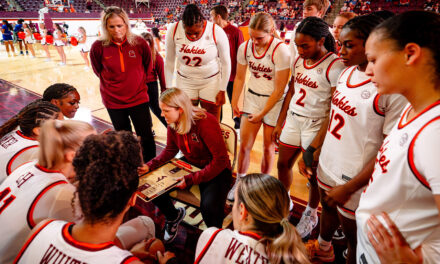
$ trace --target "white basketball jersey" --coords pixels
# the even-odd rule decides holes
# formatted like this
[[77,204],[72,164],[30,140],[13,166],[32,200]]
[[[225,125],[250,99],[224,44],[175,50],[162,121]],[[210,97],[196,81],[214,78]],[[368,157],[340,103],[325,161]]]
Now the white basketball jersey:
[[383,134],[387,135],[399,117],[403,109],[408,102],[402,95],[379,95],[376,88],[369,77],[357,69],[357,65],[348,68],[340,75],[336,89],[331,100],[331,109],[328,130],[322,148],[319,161],[319,165],[324,172],[340,185],[344,184],[358,174],[364,167],[377,153],[383,141]]
[[60,184],[67,184],[65,176],[57,171],[50,171],[36,164],[36,161],[25,164],[19,167],[8,176],[0,186],[0,226],[3,228],[0,228],[0,263],[10,263],[19,251],[30,231],[36,224],[33,217],[33,212],[38,201],[44,194],[48,190]]
[[180,21],[171,26],[170,30],[173,30],[173,39],[175,44],[177,61],[177,74],[183,77],[194,79],[207,79],[219,73],[221,69],[215,33],[215,29],[216,25],[206,20],[204,31],[200,38],[194,41],[188,39],[184,30],[183,23]]
[[51,220],[36,231],[26,242],[17,256],[14,263],[21,263],[25,264],[34,263],[45,263],[49,264],[68,263],[103,263],[126,264],[139,259],[133,256],[131,252],[119,248],[112,242],[97,244],[92,244],[76,241],[71,234],[71,229],[75,224],[62,221],[57,221]]
[[5,178],[10,175],[12,171],[22,164],[36,158],[38,154],[39,142],[35,139],[30,138],[22,134],[21,130],[15,130],[2,137],[0,143],[0,183],[2,183]]
[[336,86],[338,77],[341,72],[344,68],[343,64],[336,54],[329,52],[313,65],[307,65],[305,60],[300,57],[296,60],[292,76],[295,92],[290,102],[289,109],[299,115],[312,118],[322,118],[327,116],[330,108],[331,88]]
[[[434,198],[434,194],[438,195],[440,191],[439,185],[440,167],[438,160],[438,155],[424,150],[429,149],[438,150],[439,146],[428,146],[429,142],[439,142],[438,137],[440,129],[440,101],[437,101],[411,120],[406,120],[408,114],[412,107],[408,105],[403,113],[401,118],[384,141],[377,155],[374,171],[369,184],[361,196],[360,203],[356,213],[356,218],[358,229],[358,242],[357,253],[358,263],[376,263],[380,262],[368,239],[367,234],[369,230],[367,222],[371,215],[375,215],[385,224],[380,214],[384,211],[388,214],[412,249],[422,245],[422,249],[431,245],[436,245],[436,253],[424,254],[424,263],[437,263],[440,258],[440,226],[439,213]],[[423,166],[416,166],[423,161]],[[419,155],[414,155],[415,149]],[[430,182],[435,184],[430,187]]]
[[241,263],[264,264],[268,264],[269,262],[263,245],[257,242],[262,238],[258,235],[251,232],[240,232],[236,230],[222,229],[218,229],[213,226],[202,233],[197,244],[194,264],[202,263],[211,264]]
[[[278,71],[288,69],[290,61],[290,56],[287,45],[282,40],[272,37],[266,50],[262,54],[258,55],[251,39],[241,44],[238,50],[237,59],[238,63],[245,65],[247,64],[251,75],[247,84],[247,87],[258,94],[266,95],[270,95],[273,91],[275,87],[275,72]],[[281,52],[285,56],[289,56],[285,62],[279,62],[274,58],[275,52]]]

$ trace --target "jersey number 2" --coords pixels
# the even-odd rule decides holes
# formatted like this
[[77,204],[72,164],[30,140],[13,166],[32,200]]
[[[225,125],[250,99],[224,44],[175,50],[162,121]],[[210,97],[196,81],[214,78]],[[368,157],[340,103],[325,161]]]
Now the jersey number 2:
[[[6,198],[11,191],[11,190],[8,186],[7,188],[0,192],[0,214],[9,206],[16,197],[14,195],[10,195],[10,196]],[[7,199],[4,199],[5,198]]]
[[[330,119],[328,127],[328,131],[331,131],[331,132],[331,134],[337,138],[339,140],[341,139],[341,135],[337,132],[344,126],[345,122],[344,117],[337,113],[335,115],[334,110],[332,110]],[[333,119],[338,121],[338,123],[334,126],[335,127],[331,130],[331,127]]]
[[305,90],[301,88],[299,92],[301,94],[303,94],[301,96],[296,102],[297,105],[304,107],[305,105],[303,101],[306,95],[306,91]]
[[201,66],[202,58],[198,57],[194,57],[192,58],[188,56],[183,56],[182,59],[185,60],[185,65],[194,67],[198,67]]

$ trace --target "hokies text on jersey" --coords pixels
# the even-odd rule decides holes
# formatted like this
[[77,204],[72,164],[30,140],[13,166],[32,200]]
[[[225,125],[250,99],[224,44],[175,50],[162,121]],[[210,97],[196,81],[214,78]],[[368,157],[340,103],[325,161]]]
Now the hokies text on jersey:
[[190,45],[182,44],[182,46],[179,52],[190,54],[205,54],[206,52],[206,50],[198,47],[192,46],[193,47],[188,46]]
[[349,100],[345,100],[346,97],[344,96],[341,98],[339,98],[341,92],[337,91],[335,91],[332,98],[331,103],[342,110],[343,111],[347,114],[351,116],[355,116],[357,115],[356,111],[356,107],[353,107],[349,105]]
[[304,85],[314,89],[318,88],[318,85],[316,81],[311,81],[311,78],[306,75],[303,76],[303,73],[297,73],[295,79],[295,81],[296,83]]

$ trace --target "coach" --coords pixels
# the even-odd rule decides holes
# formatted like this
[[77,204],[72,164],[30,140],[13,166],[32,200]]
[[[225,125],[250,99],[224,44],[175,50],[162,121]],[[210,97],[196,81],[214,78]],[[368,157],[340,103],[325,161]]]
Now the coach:
[[146,83],[146,74],[152,66],[150,48],[145,40],[131,33],[129,19],[126,12],[118,7],[112,6],[105,9],[101,14],[102,35],[101,38],[93,43],[90,54],[93,70],[100,80],[100,90],[104,106],[106,107],[115,130],[121,130],[132,131],[130,120],[133,124],[137,135],[141,137],[141,143],[143,150],[143,156],[145,163],[156,156],[154,139],[151,130],[152,122],[148,104],[149,100]]

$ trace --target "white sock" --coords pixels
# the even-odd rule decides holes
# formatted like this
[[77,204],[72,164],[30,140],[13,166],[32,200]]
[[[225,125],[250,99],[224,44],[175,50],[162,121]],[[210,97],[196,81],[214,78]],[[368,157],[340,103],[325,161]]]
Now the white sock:
[[146,216],[139,216],[135,218],[128,221],[124,223],[119,227],[116,235],[122,245],[125,249],[129,250],[137,243],[145,239],[149,239],[150,238],[155,237],[155,227],[154,223],[152,219]]
[[320,247],[320,249],[324,251],[328,251],[331,247],[332,244],[331,241],[325,241],[319,234],[318,240]]
[[308,205],[310,204],[308,204],[305,210],[305,213],[308,209],[311,213],[310,215],[312,215],[316,216],[317,214],[317,208],[312,208]]
[[241,178],[246,176],[246,173],[237,173],[238,178]]
[[289,211],[291,211],[294,207],[294,205],[290,195],[290,191],[288,191],[289,200],[290,204],[289,207]]

